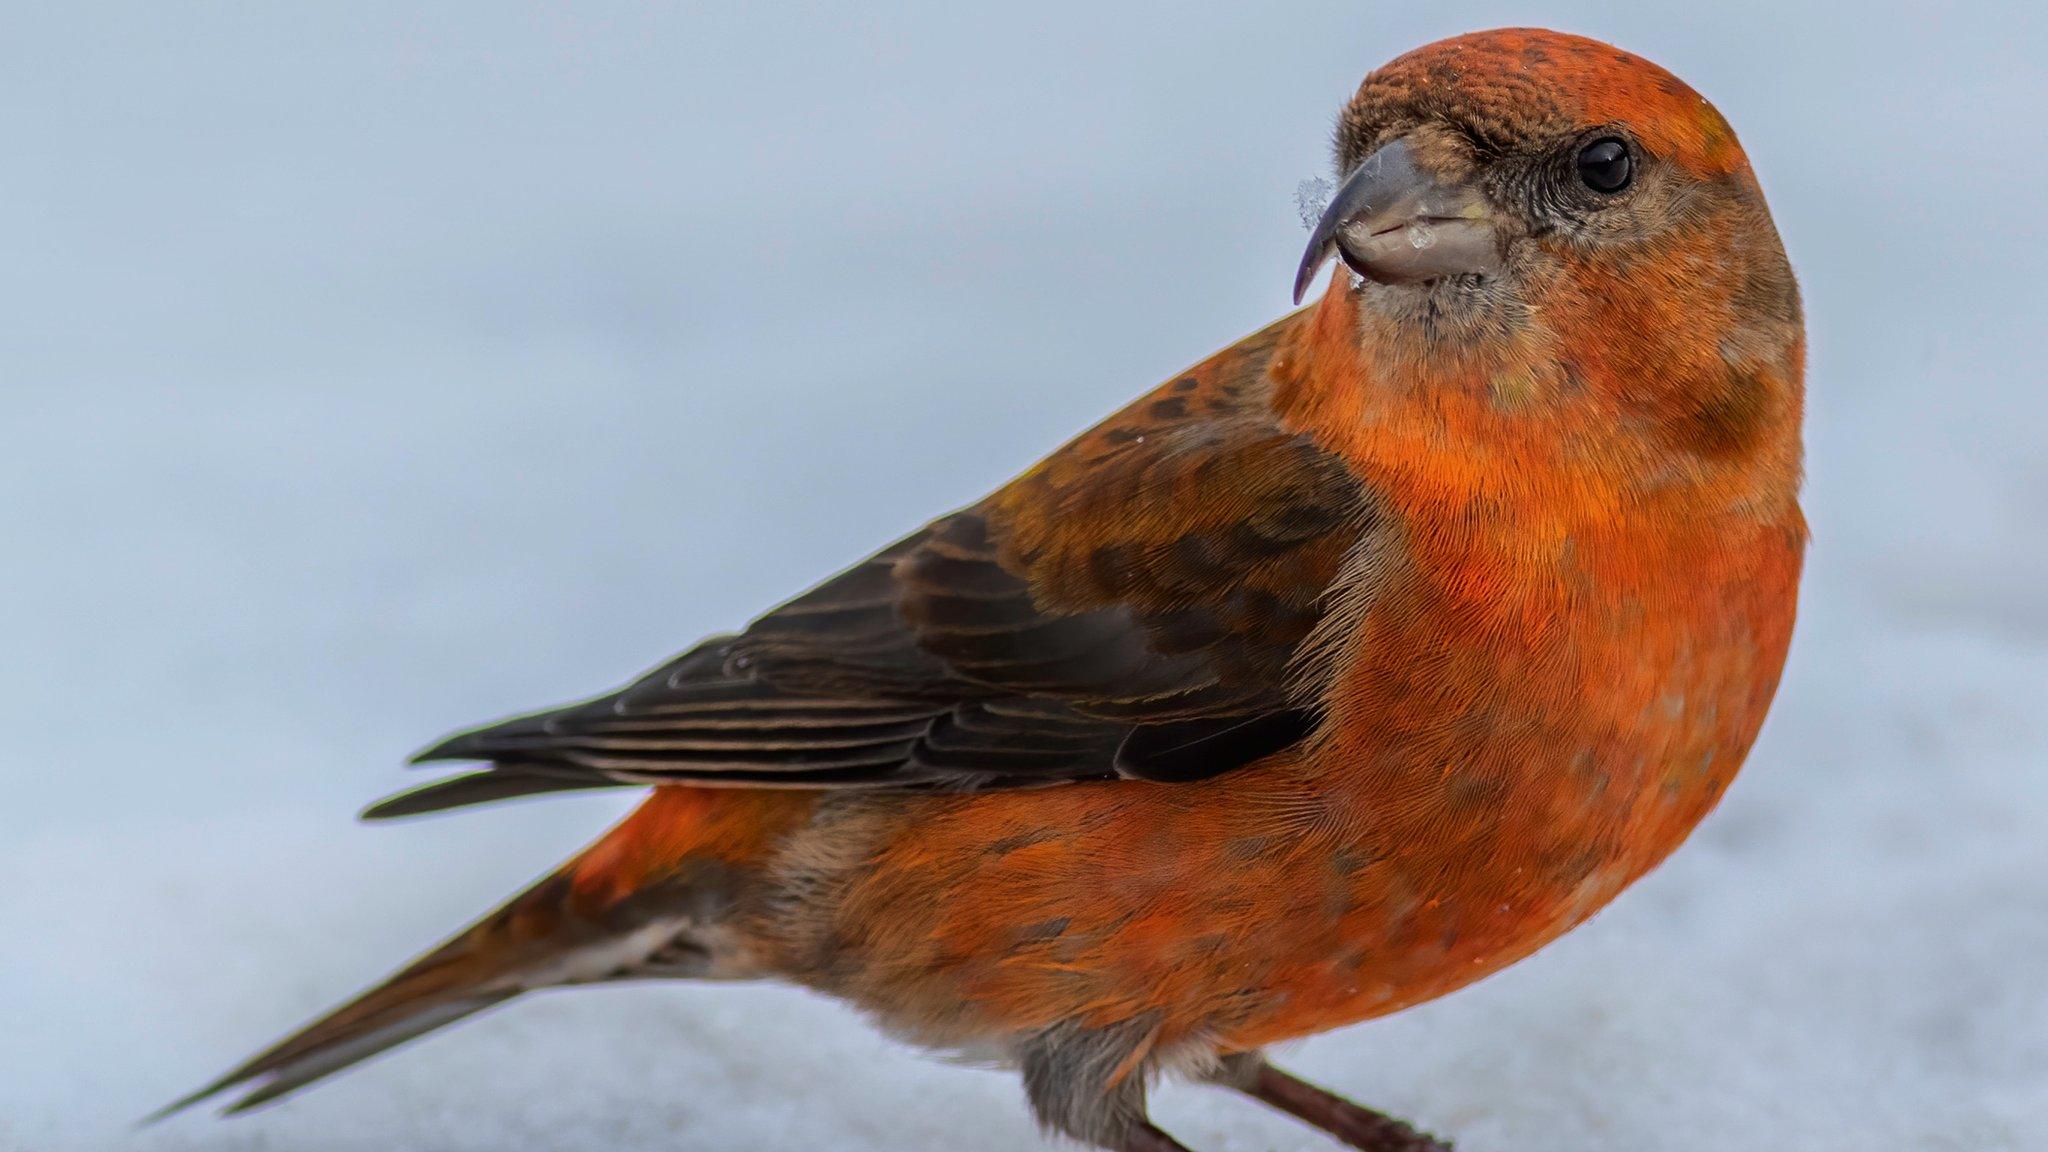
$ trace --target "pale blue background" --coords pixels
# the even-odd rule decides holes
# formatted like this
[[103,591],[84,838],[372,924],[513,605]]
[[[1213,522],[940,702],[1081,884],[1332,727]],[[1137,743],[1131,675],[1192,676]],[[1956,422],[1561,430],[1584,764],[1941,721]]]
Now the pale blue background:
[[[1580,935],[1459,998],[1305,1046],[1303,1068],[1460,1136],[1470,1152],[2048,1147],[2048,482],[2043,187],[2048,174],[2048,23],[2036,5],[1257,4],[1233,14],[1174,4],[860,5],[204,4],[9,4],[0,13],[0,964],[0,1149],[1037,1148],[1012,1081],[912,1058],[839,1009],[783,990],[642,988],[546,998],[437,1039],[255,1120],[182,1119],[138,1137],[124,1125],[421,948],[596,833],[630,798],[572,798],[402,827],[352,827],[356,807],[405,783],[403,755],[447,728],[604,687],[990,487],[1096,415],[1281,312],[1301,239],[1293,188],[1324,169],[1334,111],[1371,66],[1430,38],[1500,23],[1537,22],[1600,36],[1661,61],[1718,102],[1753,155],[1806,288],[1812,326],[1811,571],[1804,627],[1774,723],[1727,806],[1685,853]],[[1241,1105],[1190,1089],[1165,1094],[1160,1116],[1202,1151],[1325,1146]]]

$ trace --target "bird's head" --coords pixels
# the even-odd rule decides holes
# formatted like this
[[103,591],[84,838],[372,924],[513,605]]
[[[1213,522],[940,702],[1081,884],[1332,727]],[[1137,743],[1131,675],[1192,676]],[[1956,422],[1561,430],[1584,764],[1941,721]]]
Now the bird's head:
[[[1656,418],[1694,422],[1684,431],[1705,446],[1746,436],[1772,392],[1796,404],[1802,342],[1798,290],[1750,164],[1727,122],[1702,96],[1656,64],[1594,40],[1536,29],[1505,29],[1447,39],[1401,56],[1369,75],[1341,115],[1335,136],[1340,184],[1313,232],[1296,281],[1297,300],[1332,255],[1356,275],[1337,274],[1324,309],[1339,306],[1381,360],[1485,360],[1495,384],[1505,377],[1533,392],[1606,392],[1615,405],[1635,404]],[[1774,377],[1783,388],[1752,388],[1758,377]]]

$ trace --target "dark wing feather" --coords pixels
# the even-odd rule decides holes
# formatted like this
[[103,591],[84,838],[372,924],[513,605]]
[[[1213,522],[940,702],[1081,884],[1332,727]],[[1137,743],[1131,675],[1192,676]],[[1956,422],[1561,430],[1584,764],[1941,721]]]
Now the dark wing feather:
[[411,814],[480,800],[590,786],[671,782],[737,786],[987,789],[1119,776],[1164,781],[1193,780],[1251,762],[1305,738],[1317,722],[1320,685],[1297,659],[1354,547],[1376,528],[1371,503],[1341,462],[1273,417],[1266,369],[1286,322],[1227,351],[1100,425],[982,503],[942,519],[760,618],[741,634],[712,639],[612,695],[461,734],[420,754],[419,760],[488,760],[491,768],[403,794],[370,810],[371,816]]

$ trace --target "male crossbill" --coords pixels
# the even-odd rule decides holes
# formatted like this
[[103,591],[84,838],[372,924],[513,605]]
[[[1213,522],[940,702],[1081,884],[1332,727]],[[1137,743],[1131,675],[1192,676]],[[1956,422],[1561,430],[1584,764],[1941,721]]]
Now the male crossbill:
[[642,977],[783,979],[846,999],[903,1037],[1014,1065],[1043,1126],[1109,1150],[1159,1152],[1182,1147],[1146,1119],[1145,1087],[1162,1074],[1192,1075],[1248,1092],[1365,1149],[1441,1148],[1416,1130],[1278,1072],[1261,1048],[1426,1002],[1524,957],[1589,916],[1674,849],[1721,796],[1758,732],[1790,642],[1805,530],[1798,503],[1803,337],[1798,291],[1750,164],[1716,109],[1664,69],[1591,39],[1510,29],[1433,43],[1371,73],[1341,115],[1335,143],[1341,184],[1312,237],[1295,296],[1332,254],[1342,262],[1321,299],[1177,376],[971,507],[943,517],[728,636],[712,638],[612,695],[462,733],[419,756],[488,764],[375,805],[373,819],[562,789],[655,785],[639,811],[551,876],[373,990],[241,1066],[198,1095],[248,1085],[237,1110],[265,1102],[410,1038],[540,987]]

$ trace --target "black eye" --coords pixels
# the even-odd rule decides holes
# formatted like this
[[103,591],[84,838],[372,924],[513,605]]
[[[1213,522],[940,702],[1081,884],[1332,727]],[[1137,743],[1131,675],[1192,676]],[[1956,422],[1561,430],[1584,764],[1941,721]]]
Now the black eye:
[[1581,181],[1594,190],[1606,194],[1618,193],[1628,186],[1633,176],[1632,158],[1626,144],[1618,138],[1608,137],[1593,142],[1580,151],[1575,162]]

